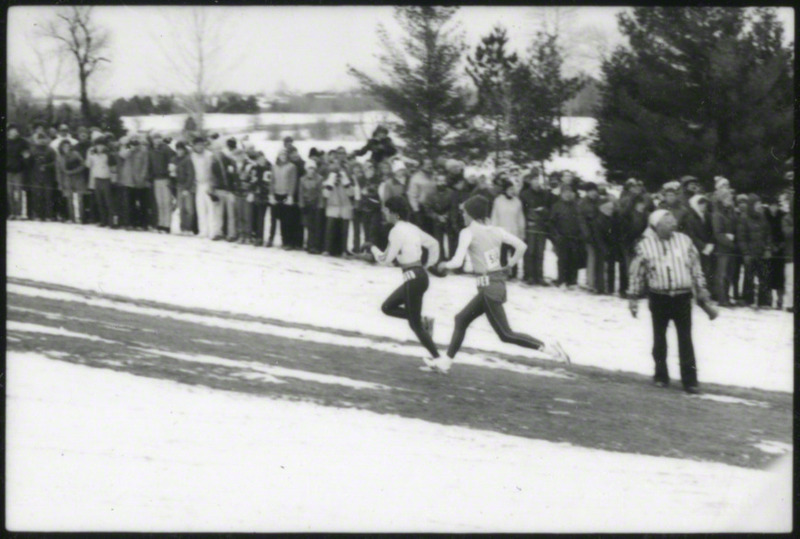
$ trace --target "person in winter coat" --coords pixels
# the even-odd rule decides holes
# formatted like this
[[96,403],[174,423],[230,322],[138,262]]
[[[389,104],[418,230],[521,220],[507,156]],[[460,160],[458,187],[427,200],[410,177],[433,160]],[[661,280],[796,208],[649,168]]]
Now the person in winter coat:
[[126,229],[135,228],[147,230],[151,191],[149,180],[149,153],[139,137],[133,136],[123,142],[119,151],[120,168],[119,175],[119,183],[123,189],[121,190],[122,198],[120,202],[121,218],[121,223]]
[[424,231],[429,234],[433,233],[432,223],[428,218],[423,208],[427,200],[436,190],[436,185],[433,175],[433,160],[430,158],[424,158],[420,168],[410,176],[407,196],[412,212],[412,221]]
[[319,254],[323,247],[323,238],[321,231],[320,209],[324,207],[325,200],[322,195],[322,185],[324,180],[318,171],[318,165],[314,160],[310,160],[306,167],[306,174],[301,178],[300,183],[298,203],[302,213],[302,223],[306,233],[306,251],[312,254]]
[[213,159],[211,164],[212,186],[210,193],[213,203],[211,229],[211,240],[218,241],[225,239],[229,242],[234,242],[238,240],[237,219],[237,208],[235,190],[235,186],[238,180],[238,175],[236,163],[223,149],[220,144],[212,146]]
[[614,219],[615,209],[614,199],[606,196],[598,200],[598,212],[592,224],[592,241],[596,250],[597,263],[598,271],[596,275],[596,293],[601,294],[608,294],[613,293],[615,286],[615,259],[613,255],[615,245],[618,243]]
[[782,218],[781,225],[784,238],[784,254],[786,262],[784,265],[784,273],[785,277],[784,286],[784,295],[783,306],[787,311],[794,312],[794,288],[793,284],[794,280],[793,240],[794,232],[794,211],[795,203],[793,195],[789,203],[789,210]]
[[83,195],[87,189],[85,173],[85,163],[79,152],[73,148],[68,140],[63,140],[58,148],[56,166],[59,188],[66,201],[69,221],[76,223],[82,222],[83,208]]
[[352,221],[353,233],[353,251],[356,252],[360,251],[362,240],[362,227],[364,230],[364,235],[366,235],[367,224],[365,221],[365,217],[361,211],[360,200],[367,186],[367,179],[363,167],[360,163],[353,161],[345,167],[348,174],[353,180],[355,189],[357,193],[353,210],[353,217]]
[[21,137],[18,125],[10,124],[7,129],[6,169],[7,185],[7,218],[14,220],[22,217],[27,185],[27,177],[31,154],[28,141]]
[[770,257],[766,260],[768,279],[768,284],[770,291],[770,305],[775,305],[777,309],[783,310],[783,297],[785,283],[784,274],[785,240],[782,228],[782,224],[784,213],[780,208],[777,199],[773,199],[765,208],[765,216],[769,224],[772,248]]
[[[761,306],[768,304],[769,290],[767,279],[767,261],[771,252],[771,241],[769,224],[764,214],[763,206],[759,196],[751,193],[748,198],[748,207],[746,212],[739,220],[737,224],[737,242],[743,257],[744,270],[743,299],[749,305]],[[755,283],[756,279],[758,281],[757,294]]]
[[[294,249],[303,249],[303,245],[304,239],[303,235],[304,231],[302,223],[301,212],[297,204],[299,193],[299,179],[305,175],[305,162],[301,157],[297,149],[293,148],[288,151],[288,160],[295,165],[297,172],[297,180],[295,183],[295,190],[293,194],[293,204],[287,204],[284,209],[289,225],[288,229],[291,234],[287,242],[290,247]],[[342,154],[346,155],[344,148],[340,148]]]
[[48,144],[49,139],[44,134],[36,134],[34,138],[34,144],[31,150],[31,197],[29,210],[31,218],[47,221],[54,220],[56,216],[54,202],[58,186],[56,178],[56,168],[57,154]]
[[707,280],[712,282],[711,268],[712,254],[714,250],[714,236],[713,225],[710,214],[707,197],[701,194],[695,194],[688,200],[689,210],[682,214],[681,220],[678,224],[678,231],[684,233],[691,239],[700,255],[701,265]]
[[169,168],[173,171],[170,175],[174,177],[177,203],[179,209],[180,219],[180,229],[182,234],[188,235],[193,233],[194,223],[196,216],[195,202],[197,189],[194,166],[190,155],[190,151],[184,142],[177,142],[176,147],[175,154],[172,158]]
[[736,241],[736,230],[737,220],[733,205],[733,193],[729,190],[724,191],[716,190],[714,198],[714,208],[711,216],[713,237],[715,246],[713,253],[715,257],[714,291],[716,302],[721,306],[731,306],[729,292],[733,279],[733,260],[737,256]]
[[[452,201],[452,190],[448,185],[446,173],[441,172],[435,173],[435,181],[436,187],[435,191],[428,196],[422,208],[428,222],[431,223],[432,231],[432,235],[439,245],[440,253],[444,254],[444,240],[447,233]],[[454,257],[454,252],[446,254],[448,259]]]
[[364,147],[354,152],[354,156],[361,156],[371,152],[370,159],[376,167],[383,161],[392,157],[397,154],[397,150],[389,135],[388,129],[383,126],[378,126],[370,139]]
[[347,254],[349,222],[352,218],[353,204],[355,189],[353,182],[342,168],[338,160],[333,160],[330,164],[330,171],[328,177],[323,184],[323,196],[326,202],[326,227],[324,256],[335,256]]
[[89,183],[94,186],[95,206],[97,213],[99,227],[115,227],[114,221],[115,211],[115,200],[113,194],[111,180],[111,166],[114,158],[107,145],[105,136],[95,137],[93,146],[89,149],[86,159],[86,167],[89,172]]
[[659,209],[665,209],[671,212],[675,218],[677,222],[680,222],[687,208],[685,206],[680,196],[680,183],[677,181],[671,181],[666,183],[662,186],[663,202],[659,205]]
[[[364,228],[364,237],[366,242],[378,245],[382,244],[379,239],[382,234],[382,223],[383,219],[382,210],[382,202],[379,195],[379,189],[381,182],[380,178],[374,166],[368,161],[363,165],[364,175],[364,182],[360,192],[360,198],[357,203],[357,207],[360,218]],[[324,213],[321,222],[324,223]]]
[[275,235],[277,222],[280,221],[281,236],[283,247],[291,250],[291,238],[296,234],[291,228],[294,224],[287,212],[286,207],[295,205],[294,194],[298,180],[297,167],[288,160],[288,152],[282,150],[278,155],[276,162],[273,168],[273,180],[270,186],[271,224],[267,246],[272,247]]
[[467,181],[462,174],[452,186],[452,196],[450,204],[450,214],[448,222],[447,234],[448,246],[447,252],[454,255],[458,248],[458,240],[461,230],[466,226],[463,219],[462,204],[471,197],[472,186]]
[[562,185],[560,192],[560,199],[552,205],[548,221],[550,225],[550,234],[558,259],[558,284],[564,287],[574,287],[577,283],[578,268],[580,253],[582,248],[581,231],[579,213],[574,190]]
[[272,180],[272,167],[270,163],[263,152],[255,152],[255,164],[250,170],[250,180],[254,194],[253,205],[254,235],[254,245],[264,245],[265,222],[269,205],[269,193]]
[[149,151],[150,176],[153,183],[153,191],[157,209],[156,229],[160,232],[169,233],[170,229],[173,201],[173,197],[170,185],[169,165],[174,157],[174,151],[165,143],[162,134],[156,133],[153,137],[153,146]]
[[[503,177],[501,186],[503,190],[501,195],[495,198],[493,202],[490,217],[490,222],[492,226],[496,226],[501,228],[512,235],[522,240],[525,235],[525,220],[522,203],[515,193],[515,189],[513,183],[509,180]],[[510,255],[513,255],[513,248],[509,245],[503,244],[500,254],[501,265],[505,267]],[[518,271],[518,267],[510,267],[509,278],[514,279],[517,275]]]
[[577,203],[581,237],[586,253],[586,285],[588,289],[596,291],[599,288],[603,288],[602,285],[598,286],[598,281],[602,282],[604,278],[602,265],[597,256],[597,246],[594,242],[595,237],[592,232],[594,225],[594,221],[599,213],[598,206],[599,195],[597,185],[590,182],[585,184],[585,196]]
[[231,157],[235,165],[235,170],[232,187],[235,198],[237,223],[237,238],[239,244],[253,243],[254,233],[254,208],[253,203],[255,199],[250,171],[255,164],[249,157],[243,148],[238,148],[232,152]]
[[544,256],[547,238],[549,211],[556,198],[538,180],[537,175],[531,174],[526,177],[519,195],[525,217],[525,240],[528,247],[525,254],[523,264],[523,279],[527,284],[546,286],[543,270]]

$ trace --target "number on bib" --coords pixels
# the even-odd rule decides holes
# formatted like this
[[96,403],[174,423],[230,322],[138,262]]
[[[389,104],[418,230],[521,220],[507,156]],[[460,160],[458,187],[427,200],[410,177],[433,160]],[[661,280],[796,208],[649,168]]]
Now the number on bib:
[[487,271],[492,271],[500,268],[500,248],[495,248],[484,252],[484,257],[487,268]]

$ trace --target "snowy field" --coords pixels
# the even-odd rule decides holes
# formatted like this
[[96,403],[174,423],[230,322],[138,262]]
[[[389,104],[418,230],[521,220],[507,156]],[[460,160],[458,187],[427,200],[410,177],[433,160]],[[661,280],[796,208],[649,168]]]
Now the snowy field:
[[231,532],[242,531],[381,531],[662,532],[787,531],[791,529],[791,460],[785,456],[772,471],[758,471],[719,464],[607,452],[365,412],[269,399],[158,380],[60,362],[30,353],[11,353],[7,359],[6,527],[10,530],[61,531]]
[[[399,270],[281,250],[204,241],[197,238],[105,230],[94,227],[32,222],[8,222],[7,275],[153,301],[253,315],[404,340],[414,339],[408,325],[380,314],[380,303],[401,283]],[[650,315],[644,303],[638,319],[631,318],[625,301],[618,298],[552,288],[532,288],[510,283],[507,310],[511,326],[543,339],[558,339],[576,364],[652,375]],[[793,317],[786,312],[724,309],[718,319],[711,323],[700,309],[695,307],[694,336],[700,383],[713,383],[793,393]],[[467,276],[450,276],[444,279],[433,278],[425,299],[424,313],[436,318],[435,342],[445,347],[453,328],[453,317],[475,294],[474,280]],[[485,317],[472,324],[464,345],[486,351],[537,357],[535,353],[499,342]],[[668,366],[673,377],[678,377],[677,339],[670,329]],[[555,256],[547,251],[546,275],[555,277]]]
[[[348,152],[362,148],[373,131],[380,123],[385,125],[397,122],[394,115],[386,111],[368,111],[359,113],[306,114],[300,113],[262,113],[258,115],[228,114],[205,114],[206,128],[239,138],[247,135],[250,142],[273,162],[282,147],[282,137],[288,135],[294,136],[296,147],[304,158],[312,147],[327,151],[343,145]],[[588,148],[596,123],[593,117],[563,117],[562,127],[566,135],[583,137],[581,142],[563,155],[555,155],[545,163],[545,170],[549,172],[557,170],[571,170],[585,181],[604,181],[605,173],[599,158]],[[176,135],[180,133],[187,118],[186,113],[162,116],[126,116],[122,118],[125,127],[130,133],[155,131]],[[353,136],[345,139],[321,140],[311,138],[309,128],[321,120],[331,125],[343,122],[352,122],[358,125]],[[254,124],[286,126],[280,140],[272,140],[269,131],[253,131]],[[392,136],[397,144],[403,144],[394,132]],[[298,129],[301,136],[296,135]]]

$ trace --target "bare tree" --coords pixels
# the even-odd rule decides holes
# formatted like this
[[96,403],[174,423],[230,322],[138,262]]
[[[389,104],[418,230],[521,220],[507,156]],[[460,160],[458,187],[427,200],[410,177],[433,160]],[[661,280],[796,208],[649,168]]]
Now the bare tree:
[[94,24],[92,20],[92,6],[71,6],[62,9],[44,27],[42,35],[56,41],[61,51],[74,58],[76,65],[80,86],[80,92],[81,114],[86,121],[92,120],[88,96],[88,85],[90,77],[95,74],[103,62],[111,62],[104,55],[109,47],[110,39],[108,31]]
[[240,64],[245,55],[246,47],[237,47],[239,51],[234,51],[231,46],[234,42],[234,26],[227,15],[221,10],[211,7],[192,7],[194,8],[166,9],[162,11],[167,30],[166,39],[161,34],[152,36],[162,53],[166,66],[156,66],[161,85],[167,78],[173,84],[181,88],[181,93],[176,102],[192,116],[198,129],[202,131],[204,127],[204,116],[212,93],[217,91],[232,69]]
[[61,48],[49,49],[43,48],[40,43],[36,43],[29,39],[29,46],[36,58],[36,62],[30,67],[25,67],[25,75],[36,87],[46,99],[46,109],[52,115],[54,99],[56,92],[63,83],[66,74],[65,65],[65,54]]

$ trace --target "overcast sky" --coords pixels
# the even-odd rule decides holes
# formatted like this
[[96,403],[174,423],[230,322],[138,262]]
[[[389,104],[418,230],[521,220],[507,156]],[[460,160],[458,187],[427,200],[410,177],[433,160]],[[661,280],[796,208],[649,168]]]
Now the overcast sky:
[[[383,23],[392,35],[397,32],[392,7],[271,7],[208,7],[213,18],[225,20],[226,37],[223,41],[229,66],[227,70],[215,77],[218,89],[250,93],[275,91],[281,84],[292,90],[305,92],[350,89],[357,85],[347,73],[347,66],[352,65],[372,74],[379,73],[377,25]],[[165,59],[165,50],[175,50],[176,34],[189,17],[191,8],[177,7],[100,6],[92,14],[96,23],[110,31],[113,43],[108,54],[112,61],[98,80],[95,95],[113,96],[181,91],[183,83],[175,77],[175,70]],[[571,71],[580,70],[597,75],[602,46],[612,47],[621,40],[615,17],[624,8],[612,7],[543,8],[482,6],[461,8],[456,16],[471,49],[498,22],[507,28],[513,50],[524,51],[539,24],[554,24],[557,18],[572,36],[573,50],[568,66]],[[56,8],[48,6],[12,7],[8,12],[8,62],[11,67],[35,69],[36,59],[31,47],[44,47],[46,42],[34,37],[39,27],[55,13]],[[782,7],[779,11],[789,40],[794,34],[794,10]],[[72,93],[76,87],[67,83],[59,93]]]

